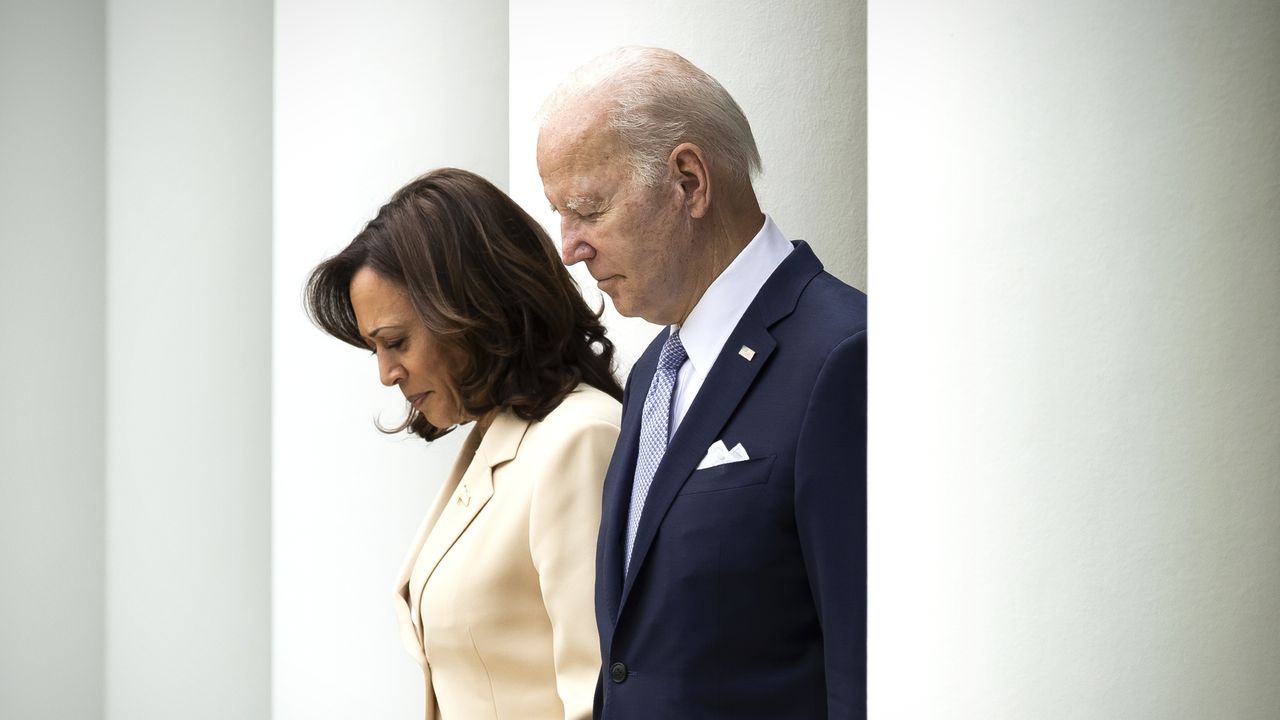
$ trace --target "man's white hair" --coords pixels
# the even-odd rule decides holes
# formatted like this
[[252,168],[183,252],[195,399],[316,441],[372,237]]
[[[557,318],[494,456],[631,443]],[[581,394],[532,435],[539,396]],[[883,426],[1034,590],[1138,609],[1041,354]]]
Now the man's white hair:
[[582,113],[584,101],[598,101],[604,104],[606,126],[618,133],[628,151],[633,182],[651,188],[665,177],[670,152],[679,144],[689,142],[701,148],[710,167],[736,185],[749,186],[752,177],[760,172],[762,163],[751,129],[741,108],[718,81],[675,52],[659,48],[624,47],[590,61],[576,71],[549,96],[540,113],[542,124],[553,122],[564,112]]

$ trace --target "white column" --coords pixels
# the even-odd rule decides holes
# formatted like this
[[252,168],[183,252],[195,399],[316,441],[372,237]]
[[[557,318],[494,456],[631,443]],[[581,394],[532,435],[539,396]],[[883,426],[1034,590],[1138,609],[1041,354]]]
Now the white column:
[[[108,5],[107,217],[107,512],[106,715],[110,720],[264,718],[269,715],[270,645],[270,444],[271,2],[165,2],[113,0]],[[59,595],[69,589],[55,585],[47,590]],[[71,653],[79,639],[64,638]]]
[[977,718],[1274,719],[1280,704],[1280,238],[1280,4],[1245,1],[1016,3],[872,2],[869,13],[869,210],[874,282],[871,400],[871,718]]
[[380,0],[360,3],[302,0],[281,0],[275,4],[275,224],[273,284],[273,717],[277,720],[331,720],[422,717],[422,675],[401,644],[392,602],[394,581],[406,551],[465,434],[457,432],[430,446],[413,436],[387,437],[373,427],[377,416],[392,425],[404,416],[400,391],[380,385],[374,358],[316,330],[305,316],[301,298],[306,275],[320,261],[344,248],[396,189],[433,167],[455,166],[477,172],[501,187],[507,186],[507,2]]
[[0,717],[87,720],[102,717],[104,555],[103,551],[104,313],[104,79],[103,4],[92,0],[57,3],[0,2],[0,541]]
[[[513,196],[559,240],[558,219],[549,210],[535,164],[536,113],[548,93],[576,67],[622,44],[656,46],[675,50],[718,79],[742,107],[752,127],[763,160],[764,172],[756,187],[762,206],[790,238],[807,240],[830,272],[856,287],[866,287],[866,182],[865,3],[860,0],[803,0],[781,3],[770,0],[717,0],[693,3],[670,0],[625,4],[570,0],[511,4],[511,186]],[[609,304],[605,319],[625,371],[653,337],[657,329],[641,320],[618,317]],[[571,270],[594,308],[602,296],[581,264]]]

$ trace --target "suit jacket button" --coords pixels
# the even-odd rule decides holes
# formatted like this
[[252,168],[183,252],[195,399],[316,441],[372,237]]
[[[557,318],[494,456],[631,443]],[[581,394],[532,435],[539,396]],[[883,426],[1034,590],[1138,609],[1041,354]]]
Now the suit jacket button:
[[620,662],[615,662],[610,669],[610,676],[613,682],[617,683],[621,683],[628,677],[628,671],[625,665]]

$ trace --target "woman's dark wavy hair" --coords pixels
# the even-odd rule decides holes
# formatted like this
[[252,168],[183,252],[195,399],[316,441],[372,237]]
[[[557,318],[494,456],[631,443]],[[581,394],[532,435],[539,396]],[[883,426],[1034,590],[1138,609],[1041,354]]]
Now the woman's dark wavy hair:
[[[613,372],[614,345],[607,339],[598,311],[591,311],[558,256],[553,243],[542,227],[502,191],[478,175],[459,169],[445,168],[432,171],[401,188],[344,250],[314,268],[307,283],[304,300],[311,319],[325,332],[363,350],[370,348],[358,328],[349,293],[351,279],[364,266],[406,289],[425,328],[465,358],[456,378],[464,412],[476,418],[496,408],[508,408],[525,420],[541,420],[583,381],[620,400],[623,392]],[[431,442],[452,429],[432,426],[418,410],[411,408],[403,424],[383,431],[393,433],[407,429]]]

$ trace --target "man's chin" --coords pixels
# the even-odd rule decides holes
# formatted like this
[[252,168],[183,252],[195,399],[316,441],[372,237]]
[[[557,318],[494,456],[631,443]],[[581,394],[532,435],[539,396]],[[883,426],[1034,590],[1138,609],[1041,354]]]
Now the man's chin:
[[633,305],[625,295],[617,296],[613,294],[609,294],[612,303],[616,313],[624,317],[639,317],[639,313]]
[[634,297],[617,291],[616,286],[612,292],[605,290],[604,293],[608,295],[615,311],[618,315],[629,318],[639,318],[655,324],[665,324],[653,320],[650,316],[646,316],[644,308],[640,307]]
[[672,323],[662,321],[661,319],[656,317],[651,313],[647,314],[643,311],[626,305],[621,306],[615,305],[615,309],[618,315],[623,317],[639,319],[654,325],[668,325]]
[[597,287],[603,294],[608,296],[615,311],[619,314],[628,317],[633,317],[630,306],[625,295],[618,292],[616,285],[606,287],[606,284],[611,282],[613,278],[597,283]]

